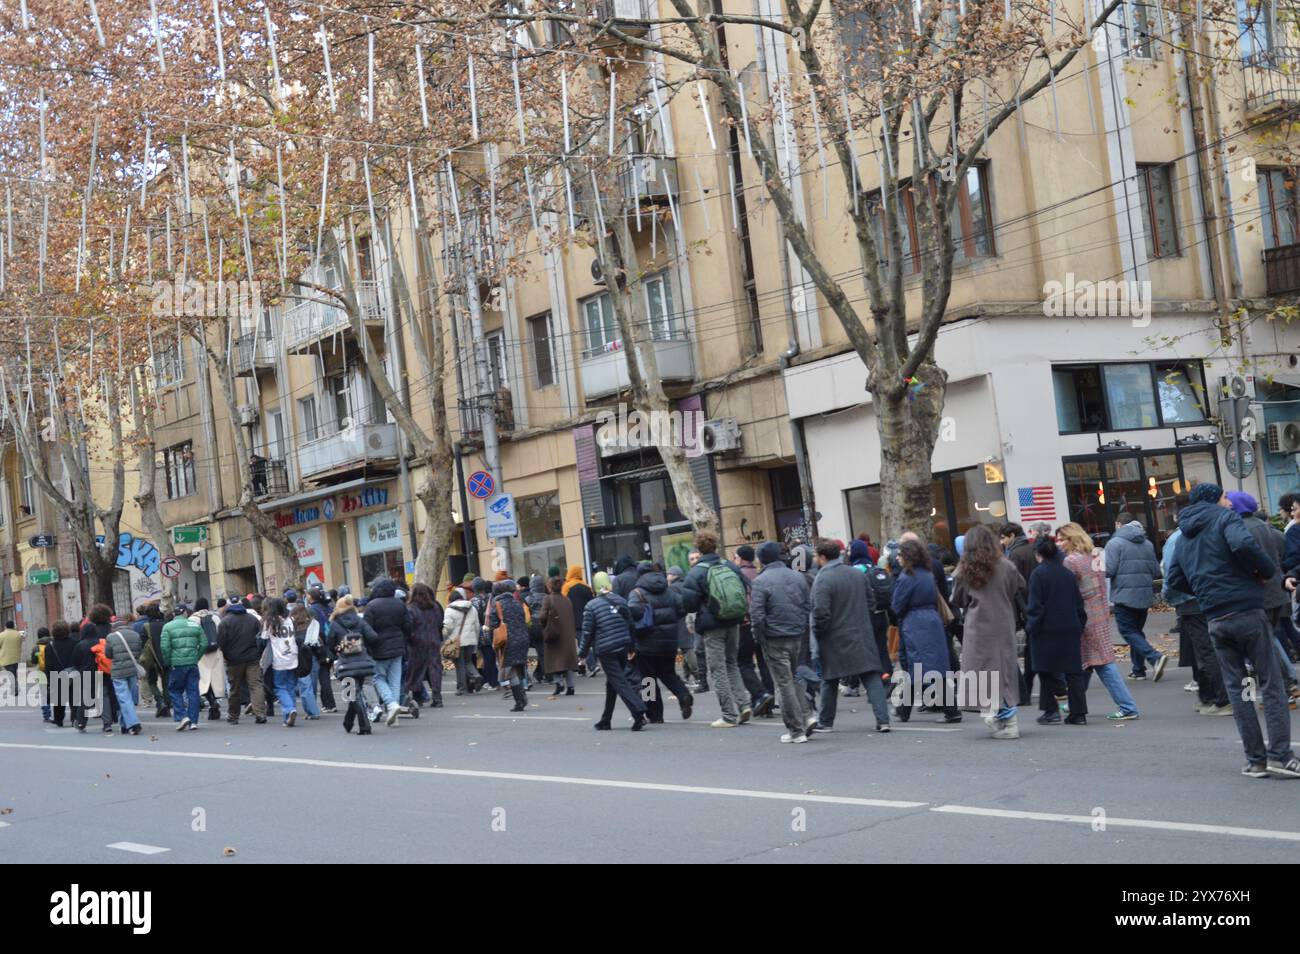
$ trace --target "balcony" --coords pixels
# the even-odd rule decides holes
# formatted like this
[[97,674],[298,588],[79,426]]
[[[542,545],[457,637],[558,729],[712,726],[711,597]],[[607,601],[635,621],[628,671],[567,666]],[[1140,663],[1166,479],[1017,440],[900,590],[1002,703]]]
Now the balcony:
[[231,362],[233,373],[237,376],[250,376],[260,369],[275,368],[275,340],[263,334],[246,334],[235,341]]
[[[609,21],[613,27],[628,35],[641,36],[648,32],[648,25],[634,21],[644,21],[649,17],[647,0],[595,0],[591,5],[591,14],[598,20],[604,22]],[[607,38],[606,43],[615,42],[615,38]]]
[[[284,332],[286,351],[293,354],[305,353],[317,342],[324,338],[351,335],[351,325],[344,309],[313,301],[299,303],[284,313]],[[356,284],[355,288],[362,319],[368,328],[377,329],[382,335],[387,307],[386,295],[379,282],[363,281]]]
[[1300,293],[1300,244],[1292,244],[1264,250],[1263,256],[1265,269],[1267,294],[1271,296]]
[[[629,381],[625,353],[619,342],[608,349],[585,354],[580,365],[584,391],[588,400],[613,394],[629,387]],[[664,381],[691,381],[694,377],[693,350],[689,336],[680,331],[661,337],[657,336],[653,343],[660,378]]]
[[676,158],[670,156],[649,154],[639,154],[628,157],[618,168],[619,185],[626,202],[666,202],[669,195],[675,197],[679,194]]
[[1248,117],[1257,118],[1277,113],[1288,112],[1300,107],[1300,47],[1275,47],[1259,51],[1245,58],[1243,62],[1243,70],[1246,99],[1246,113]]
[[282,459],[268,459],[254,455],[251,468],[251,479],[254,497],[258,499],[272,498],[287,495],[289,491],[289,484],[286,461]]
[[394,423],[356,424],[350,428],[304,444],[297,450],[302,478],[328,484],[360,470],[385,468],[395,466],[398,458],[397,429]]

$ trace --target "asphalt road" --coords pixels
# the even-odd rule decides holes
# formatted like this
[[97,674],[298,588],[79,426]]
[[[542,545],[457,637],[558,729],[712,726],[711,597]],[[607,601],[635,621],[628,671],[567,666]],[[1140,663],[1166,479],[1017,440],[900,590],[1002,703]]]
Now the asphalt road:
[[724,731],[708,728],[718,711],[712,694],[701,694],[692,720],[683,722],[670,701],[668,723],[633,734],[621,706],[610,733],[591,729],[604,695],[601,679],[579,678],[579,695],[553,700],[534,692],[528,712],[511,716],[504,695],[446,696],[446,707],[364,737],[343,733],[340,714],[296,726],[211,723],[181,735],[168,724],[146,722],[143,736],[129,737],[46,727],[32,710],[0,709],[0,860],[8,862],[501,862],[527,860],[643,862],[1140,862],[1293,861],[1300,835],[1300,781],[1248,780],[1237,773],[1244,761],[1232,719],[1193,714],[1194,696],[1181,690],[1191,670],[1170,668],[1162,682],[1134,685],[1141,721],[1108,724],[1109,698],[1094,682],[1090,725],[1038,727],[1023,709],[1019,742],[993,741],[976,715],[953,727],[923,713],[888,735],[878,735],[865,699],[842,699],[835,732],[801,746],[778,745],[779,718]]

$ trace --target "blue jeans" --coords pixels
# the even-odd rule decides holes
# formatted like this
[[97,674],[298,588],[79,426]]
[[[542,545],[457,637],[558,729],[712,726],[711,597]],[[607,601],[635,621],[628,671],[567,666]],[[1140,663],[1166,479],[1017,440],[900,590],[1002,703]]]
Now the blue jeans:
[[1085,681],[1085,688],[1090,680],[1092,673],[1096,674],[1121,712],[1127,715],[1138,715],[1138,709],[1135,702],[1124,681],[1116,663],[1110,663],[1102,666],[1094,666],[1087,671]]
[[382,705],[400,702],[401,693],[402,657],[385,660],[375,660],[375,667],[374,684]]
[[296,693],[299,688],[299,680],[293,670],[274,670],[273,678],[276,697],[282,709],[282,716],[287,720],[289,714],[296,711]]
[[168,681],[168,688],[172,702],[173,714],[173,721],[179,722],[187,716],[192,724],[198,724],[201,699],[198,691],[199,675],[197,664],[177,666],[171,669]]
[[1295,667],[1291,661],[1280,639],[1275,637],[1273,642],[1280,667],[1285,677],[1285,684],[1290,685],[1297,683],[1297,675]]
[[135,708],[139,701],[139,680],[135,675],[123,678],[112,678],[112,686],[119,704],[120,723],[123,730],[127,730],[140,723]]
[[996,714],[995,718],[999,721],[1006,721],[1016,716],[1017,712],[1017,707],[1013,706],[1009,707],[1003,705]]
[[1143,631],[1148,615],[1148,609],[1129,607],[1117,603],[1114,607],[1115,616],[1120,634],[1131,648],[1131,656],[1132,674],[1144,676],[1147,663],[1154,665],[1163,655],[1155,650],[1146,639]]
[[317,702],[315,687],[318,676],[318,662],[313,660],[312,670],[309,675],[297,678],[297,691],[301,698],[304,711],[310,717],[315,718],[320,716],[320,708]]

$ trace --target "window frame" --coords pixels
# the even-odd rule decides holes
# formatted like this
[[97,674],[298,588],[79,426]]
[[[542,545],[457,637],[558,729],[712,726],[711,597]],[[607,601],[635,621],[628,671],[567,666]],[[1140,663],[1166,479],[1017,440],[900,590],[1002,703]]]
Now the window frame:
[[186,498],[197,493],[197,483],[192,439],[169,446],[163,450],[164,482],[167,501],[172,501]]
[[184,350],[179,341],[166,343],[161,349],[155,351],[153,361],[156,386],[161,389],[174,386],[182,382],[185,377],[185,369]]
[[[584,333],[588,342],[583,355],[590,357],[605,353],[610,350],[610,345],[621,340],[610,294],[608,290],[579,299],[579,304],[583,310]],[[588,307],[594,303],[600,310],[602,339],[598,345],[592,338],[592,327],[589,318]],[[611,330],[614,337],[605,337]],[[608,312],[604,309],[607,304]]]
[[[651,339],[655,341],[670,341],[678,338],[676,301],[674,295],[674,277],[672,268],[666,268],[643,279],[642,284],[646,313]],[[660,301],[667,303],[667,308],[661,316],[664,328],[656,328],[656,316],[651,309],[650,287],[656,284],[661,288]]]
[[[1176,162],[1136,163],[1136,177],[1144,209],[1144,228],[1148,259],[1174,259],[1183,255],[1179,224],[1175,184]],[[1169,254],[1162,251],[1163,243],[1159,242],[1158,224],[1155,202],[1151,187],[1154,173],[1159,172],[1166,186],[1172,225],[1173,250]],[[1149,224],[1149,230],[1145,228]]]
[[[1122,14],[1122,18],[1118,24],[1122,49],[1124,58],[1141,60],[1154,63],[1159,61],[1157,42],[1160,35],[1160,30],[1155,18],[1161,15],[1161,7],[1157,4],[1140,0],[1123,0],[1119,10]],[[1147,12],[1144,28],[1138,28],[1134,12],[1139,8],[1148,11],[1154,6],[1154,15]]]
[[[555,364],[555,358],[551,330],[551,312],[548,310],[525,318],[532,348],[533,370],[533,377],[536,387],[541,388],[555,385],[558,381]],[[544,330],[544,335],[538,336],[538,328]],[[546,372],[544,381],[543,368]]]
[[985,238],[988,248],[988,252],[977,252],[976,247],[976,238],[970,193],[966,181],[956,185],[956,200],[952,217],[953,222],[960,221],[960,242],[954,239],[955,254],[954,266],[980,259],[988,259],[997,257],[996,229],[994,222],[990,190],[989,163],[987,159],[972,163],[967,172],[967,176],[975,174],[979,185],[981,206],[985,223]]
[[[1049,365],[1052,372],[1087,368],[1096,368],[1100,377],[1104,419],[1102,428],[1072,431],[1059,431],[1059,416],[1057,433],[1061,436],[1088,434],[1116,433],[1185,427],[1204,427],[1210,424],[1209,392],[1206,385],[1204,364],[1200,359],[1190,358],[1143,362],[1137,361],[1073,362]],[[1105,375],[1106,366],[1147,365],[1151,389],[1150,396],[1155,408],[1157,422],[1154,426],[1115,427]],[[1159,395],[1159,382],[1160,368],[1177,367],[1187,373],[1189,384],[1198,397],[1204,417],[1201,421],[1167,422],[1160,404]]]
[[[1237,39],[1238,50],[1244,64],[1251,66],[1270,66],[1278,46],[1277,39],[1276,8],[1272,0],[1256,0],[1257,13],[1255,18],[1248,26],[1242,14],[1248,12],[1253,0],[1236,0],[1235,13],[1239,33]],[[1249,49],[1245,48],[1249,37]]]
[[509,390],[509,371],[506,353],[507,349],[504,330],[501,329],[485,333],[484,342],[487,349],[487,354],[492,387],[492,391]]
[[[1288,245],[1300,243],[1300,204],[1297,200],[1297,170],[1289,167],[1263,167],[1258,170],[1261,200],[1260,205],[1261,220],[1267,224],[1276,243],[1269,245],[1269,232],[1265,230],[1264,241],[1264,249],[1288,247]],[[1286,192],[1284,207],[1289,206],[1291,214],[1291,231],[1294,241],[1287,243],[1277,243],[1279,211],[1272,177],[1279,175],[1293,184],[1288,190],[1283,184],[1283,191]]]
[[[303,442],[311,442],[320,438],[320,418],[317,408],[317,398],[315,394],[300,398],[296,402],[300,424]],[[308,427],[308,420],[305,411],[309,406],[311,414],[310,427]]]

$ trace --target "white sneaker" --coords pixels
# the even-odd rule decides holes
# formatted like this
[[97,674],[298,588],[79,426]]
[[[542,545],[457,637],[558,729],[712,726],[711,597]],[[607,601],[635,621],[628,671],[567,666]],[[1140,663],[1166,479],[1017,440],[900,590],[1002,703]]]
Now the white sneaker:
[[720,718],[712,723],[711,722],[711,727],[716,728],[733,728],[738,726],[738,723],[733,723],[721,718]]
[[993,739],[1008,740],[1019,739],[1020,735],[1018,727],[1018,720],[1017,716],[1013,716],[1005,720],[997,720],[997,727],[993,733]]
[[392,727],[396,725],[398,721],[401,709],[397,703],[390,703],[384,711],[386,716],[385,723],[388,727]]
[[176,731],[183,731],[190,727],[191,721],[188,717],[184,717],[176,726]]
[[780,743],[806,743],[808,739],[806,734],[793,735],[788,732],[781,735],[779,739]]
[[1188,692],[1197,692],[1199,687],[1197,682],[1194,680],[1191,681],[1183,687],[1183,691]]

